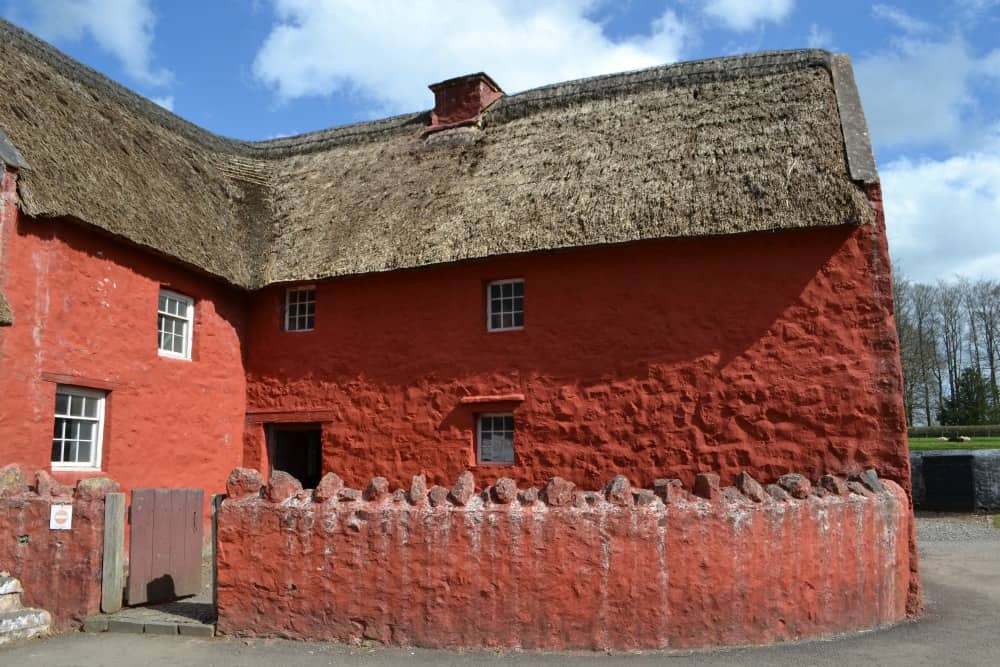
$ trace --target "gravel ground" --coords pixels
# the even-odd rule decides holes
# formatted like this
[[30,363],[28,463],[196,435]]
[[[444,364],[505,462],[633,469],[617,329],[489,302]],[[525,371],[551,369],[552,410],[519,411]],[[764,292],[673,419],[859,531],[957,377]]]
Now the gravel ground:
[[993,527],[993,517],[986,515],[963,515],[932,513],[917,513],[916,518],[917,538],[919,543],[950,541],[960,541],[989,540],[1000,541],[1000,529]]

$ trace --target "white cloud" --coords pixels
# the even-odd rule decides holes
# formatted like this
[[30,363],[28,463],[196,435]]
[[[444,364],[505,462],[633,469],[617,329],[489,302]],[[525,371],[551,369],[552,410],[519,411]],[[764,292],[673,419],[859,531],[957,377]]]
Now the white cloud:
[[104,50],[119,60],[129,76],[146,85],[164,85],[170,82],[172,75],[167,69],[154,67],[152,49],[156,19],[148,0],[28,0],[28,4],[17,7],[17,12],[24,14],[32,30],[48,41],[79,40],[88,35]]
[[817,48],[828,49],[832,46],[833,38],[832,32],[827,29],[820,28],[817,24],[813,23],[810,27],[807,37],[807,45],[811,48]]
[[170,111],[174,111],[174,96],[169,95],[162,97],[152,97],[151,101],[160,106]]
[[919,281],[930,282],[959,275],[1000,279],[1000,126],[995,135],[981,150],[938,160],[915,160],[901,158],[880,169],[890,249],[898,266],[907,276]]
[[791,13],[794,7],[794,0],[709,0],[704,7],[704,12],[709,16],[734,31],[743,32],[754,29],[758,24],[766,22],[780,23]]
[[426,0],[372,3],[361,0],[274,0],[277,21],[258,53],[253,68],[256,78],[275,90],[281,100],[340,92],[355,93],[383,107],[379,112],[410,111],[430,107],[433,99],[426,85],[451,77],[481,70],[489,73],[508,93],[569,79],[652,66],[677,60],[687,36],[687,29],[669,9],[650,25],[648,33],[617,42],[604,35],[600,24],[587,15],[594,3],[587,0],[562,0],[540,3],[511,0],[480,0],[443,4]]
[[883,146],[924,145],[947,145],[961,149],[976,145],[983,138],[985,123],[981,121],[975,87],[992,71],[993,55],[977,57],[962,38],[957,36],[944,41],[932,41],[908,39],[899,40],[888,50],[866,56],[858,61],[855,68],[859,87],[874,143]]
[[930,32],[932,27],[929,23],[915,18],[908,14],[904,11],[894,6],[886,4],[875,4],[872,9],[873,15],[877,18],[885,20],[891,23],[899,29],[906,33],[915,35]]

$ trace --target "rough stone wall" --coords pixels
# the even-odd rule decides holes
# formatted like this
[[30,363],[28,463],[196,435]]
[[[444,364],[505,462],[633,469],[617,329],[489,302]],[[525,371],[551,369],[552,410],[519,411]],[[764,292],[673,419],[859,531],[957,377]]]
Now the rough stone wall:
[[537,649],[643,649],[755,644],[823,636],[884,626],[905,619],[910,579],[908,498],[899,486],[868,471],[852,482],[826,475],[817,486],[793,473],[764,488],[748,475],[739,475],[736,488],[721,488],[715,474],[699,474],[690,493],[676,480],[657,480],[653,490],[633,488],[624,477],[616,477],[600,492],[579,491],[568,480],[551,479],[543,489],[520,489],[507,477],[478,493],[471,473],[463,473],[452,488],[430,487],[418,475],[406,491],[393,491],[385,478],[373,479],[364,491],[345,488],[342,479],[329,473],[313,493],[282,472],[275,474],[264,491],[257,471],[235,470],[219,514],[218,612],[223,633],[359,642],[365,640],[436,647],[515,647]]
[[[78,627],[86,617],[100,612],[105,514],[104,497],[107,493],[120,491],[118,484],[107,478],[91,478],[80,481],[75,488],[62,485],[42,470],[29,477],[15,464],[0,468],[0,571],[6,571],[21,581],[24,590],[23,605],[48,610],[56,628]],[[71,530],[50,530],[50,509],[53,504],[73,504],[72,526]]]
[[[30,469],[49,469],[56,386],[63,383],[108,391],[101,471],[52,474],[69,484],[85,476],[110,475],[126,489],[163,486],[205,488],[207,497],[222,490],[228,471],[241,463],[245,394],[242,341],[245,304],[243,295],[207,277],[64,220],[34,220],[17,213],[11,177],[9,209],[1,229],[0,283],[15,312],[15,326],[0,328],[0,463],[20,462]],[[192,362],[157,355],[157,303],[161,286],[196,298]]]
[[[250,314],[247,366],[249,419],[245,437],[245,463],[268,469],[263,424],[282,421],[322,423],[325,471],[337,470],[356,486],[377,475],[400,485],[419,472],[443,484],[471,466],[484,482],[508,475],[523,484],[539,484],[555,474],[590,488],[619,472],[648,487],[655,477],[670,473],[690,485],[698,472],[714,471],[728,484],[745,468],[768,482],[795,470],[816,478],[825,473],[853,474],[872,466],[907,489],[909,483],[898,354],[893,323],[891,281],[881,217],[878,224],[715,238],[669,240],[512,257],[319,282],[315,332],[289,333],[281,331],[282,286],[257,293]],[[474,443],[476,412],[512,411],[517,422],[515,465],[476,465]],[[484,294],[489,279],[525,278],[525,329],[491,334],[485,327]],[[507,401],[468,403],[469,398],[506,395]]]

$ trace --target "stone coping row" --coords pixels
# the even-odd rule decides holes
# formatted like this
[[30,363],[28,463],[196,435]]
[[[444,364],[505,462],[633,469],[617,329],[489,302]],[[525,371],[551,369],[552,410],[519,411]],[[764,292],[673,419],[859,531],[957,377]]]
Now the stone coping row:
[[337,473],[327,473],[314,490],[304,489],[299,481],[286,472],[276,470],[265,485],[258,470],[247,468],[235,468],[227,480],[228,502],[267,502],[279,504],[374,503],[404,506],[461,507],[480,504],[587,508],[606,504],[622,507],[637,507],[690,502],[772,503],[800,499],[855,495],[865,497],[886,492],[886,488],[874,468],[850,478],[826,474],[814,484],[805,476],[795,473],[782,475],[774,483],[761,484],[748,472],[741,472],[733,487],[720,487],[720,477],[714,473],[698,473],[691,489],[687,490],[679,479],[656,479],[652,489],[634,488],[626,477],[619,475],[610,480],[601,491],[578,490],[574,483],[557,476],[552,478],[540,489],[533,487],[519,489],[515,481],[505,477],[477,492],[473,474],[467,470],[461,474],[451,489],[441,486],[428,487],[424,474],[414,476],[409,489],[390,490],[389,482],[383,477],[374,477],[364,490],[348,488]]
[[111,478],[100,476],[83,478],[77,481],[74,487],[61,483],[45,470],[39,470],[30,476],[17,462],[0,467],[0,499],[22,499],[39,498],[45,500],[94,500],[103,499],[106,494],[120,491],[120,485]]

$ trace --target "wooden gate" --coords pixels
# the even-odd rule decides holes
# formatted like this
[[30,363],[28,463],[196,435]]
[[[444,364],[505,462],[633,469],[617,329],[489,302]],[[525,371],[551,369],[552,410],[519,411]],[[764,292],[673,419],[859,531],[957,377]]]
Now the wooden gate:
[[201,586],[201,560],[203,540],[203,489],[140,489],[133,491],[130,517],[129,573],[127,587],[128,605],[162,602],[197,594]]

